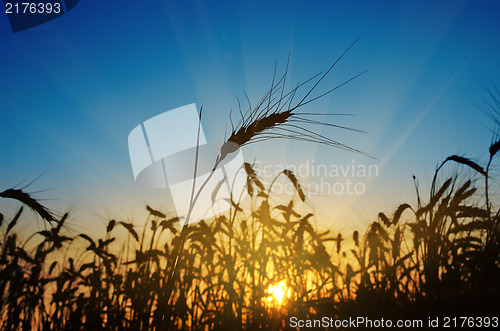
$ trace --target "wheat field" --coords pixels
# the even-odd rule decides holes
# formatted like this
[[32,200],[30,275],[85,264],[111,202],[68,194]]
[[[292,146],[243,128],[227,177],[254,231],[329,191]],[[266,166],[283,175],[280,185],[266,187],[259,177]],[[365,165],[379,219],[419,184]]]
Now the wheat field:
[[[403,202],[392,210],[380,212],[363,232],[341,233],[316,227],[314,211],[296,207],[299,201],[307,200],[300,181],[292,171],[285,169],[277,176],[293,184],[295,194],[282,203],[274,203],[272,188],[274,181],[266,186],[250,163],[244,163],[249,201],[244,204],[232,198],[230,210],[212,219],[189,225],[189,214],[170,218],[170,213],[147,205],[148,218],[134,223],[111,219],[98,236],[75,232],[67,223],[68,215],[50,210],[23,189],[11,188],[0,193],[0,197],[17,202],[17,212],[12,218],[0,213],[0,329],[5,330],[221,330],[294,329],[289,323],[290,317],[306,320],[326,316],[337,319],[359,316],[399,319],[438,316],[497,316],[500,302],[500,205],[490,192],[495,180],[490,168],[500,148],[500,139],[490,145],[488,163],[482,165],[465,156],[453,155],[445,159],[436,170],[429,191],[422,193],[415,178],[416,204]],[[241,146],[276,138],[301,140],[347,150],[356,153],[362,152],[308,129],[304,125],[327,126],[336,124],[314,120],[315,113],[302,112],[301,107],[335,90],[347,82],[313,97],[312,93],[345,53],[325,73],[306,80],[313,85],[298,97],[304,83],[288,91],[285,87],[287,71],[280,77],[274,76],[270,89],[257,105],[244,112],[240,109],[241,118],[222,147],[212,172],[234,149],[231,144]],[[27,235],[18,232],[26,218],[42,219],[39,230]],[[25,216],[27,207],[33,211],[32,216]],[[196,203],[197,195],[192,195],[192,203]]]

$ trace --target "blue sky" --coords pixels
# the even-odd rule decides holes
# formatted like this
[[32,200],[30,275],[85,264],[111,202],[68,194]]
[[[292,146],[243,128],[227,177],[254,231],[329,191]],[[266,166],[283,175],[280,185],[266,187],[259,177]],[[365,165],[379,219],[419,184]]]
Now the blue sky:
[[377,160],[346,152],[304,143],[277,141],[253,146],[244,150],[246,158],[264,163],[299,164],[311,159],[324,164],[376,163],[380,169],[379,176],[368,183],[367,193],[361,197],[323,197],[314,208],[343,224],[356,222],[342,220],[355,216],[366,221],[373,220],[377,211],[394,209],[404,199],[413,199],[411,175],[416,174],[423,183],[429,182],[437,163],[452,154],[465,154],[478,159],[486,155],[494,127],[478,107],[488,96],[481,84],[500,83],[500,20],[500,4],[496,1],[150,1],[146,2],[109,0],[105,1],[81,1],[73,10],[50,22],[15,34],[11,32],[6,15],[0,13],[0,152],[0,188],[5,189],[44,175],[27,190],[50,190],[36,194],[60,211],[71,209],[77,217],[131,217],[147,203],[168,208],[165,197],[134,185],[127,147],[127,134],[141,122],[164,111],[194,102],[204,108],[203,124],[208,137],[222,140],[230,109],[237,107],[236,97],[244,98],[243,90],[256,103],[269,87],[275,62],[282,71],[291,51],[289,79],[294,84],[328,68],[357,37],[361,38],[320,87],[321,92],[365,70],[365,74],[307,109],[332,113],[351,113],[357,116],[334,118],[338,123],[366,131],[363,135],[334,130],[322,131],[328,136],[373,155]]

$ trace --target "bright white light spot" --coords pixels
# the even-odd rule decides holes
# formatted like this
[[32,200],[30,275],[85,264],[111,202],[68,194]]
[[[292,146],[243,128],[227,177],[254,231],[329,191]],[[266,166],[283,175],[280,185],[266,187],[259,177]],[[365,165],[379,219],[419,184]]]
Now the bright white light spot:
[[270,285],[267,291],[268,292],[270,296],[269,295],[268,301],[272,301],[273,299],[279,303],[281,304],[283,301],[285,297],[285,295],[289,294],[290,290],[291,289],[287,289],[285,281],[284,280],[275,285]]

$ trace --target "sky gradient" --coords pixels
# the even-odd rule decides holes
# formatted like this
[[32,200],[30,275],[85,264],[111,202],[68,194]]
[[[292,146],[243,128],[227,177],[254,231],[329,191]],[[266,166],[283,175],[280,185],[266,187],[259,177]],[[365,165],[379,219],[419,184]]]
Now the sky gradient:
[[109,217],[134,218],[141,213],[146,203],[159,208],[170,208],[165,194],[138,187],[134,182],[128,153],[127,136],[134,127],[145,120],[170,109],[193,103],[204,108],[203,126],[209,139],[223,139],[230,111],[237,109],[237,97],[244,99],[244,91],[255,104],[269,88],[276,61],[279,73],[283,71],[290,51],[289,77],[290,86],[328,68],[356,38],[360,39],[317,90],[323,92],[365,70],[365,74],[308,108],[310,112],[347,113],[356,115],[334,118],[334,122],[367,132],[357,133],[329,129],[322,132],[329,137],[373,155],[375,159],[323,146],[286,141],[276,141],[253,145],[243,150],[247,161],[257,160],[262,164],[301,165],[309,159],[324,165],[375,164],[379,167],[378,177],[365,181],[368,190],[361,196],[321,197],[310,203],[320,217],[328,217],[327,227],[350,229],[376,218],[377,211],[391,211],[404,201],[415,202],[411,175],[416,174],[424,188],[428,186],[437,163],[452,154],[462,154],[478,159],[485,158],[495,125],[479,109],[488,95],[483,85],[500,84],[500,4],[496,1],[153,1],[147,2],[109,0],[105,1],[81,1],[73,10],[50,22],[22,32],[12,33],[6,15],[0,12],[0,153],[0,190],[29,182],[42,174],[26,191],[49,190],[36,194],[57,211],[71,210],[75,218],[90,220],[78,223],[85,228],[93,228],[92,218],[103,220]]

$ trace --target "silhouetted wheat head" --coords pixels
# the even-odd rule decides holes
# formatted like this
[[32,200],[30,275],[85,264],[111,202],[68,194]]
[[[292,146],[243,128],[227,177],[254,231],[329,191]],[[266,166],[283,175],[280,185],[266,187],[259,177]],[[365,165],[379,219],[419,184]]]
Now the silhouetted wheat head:
[[[326,145],[359,153],[365,153],[316,132],[306,126],[327,126],[354,131],[360,131],[351,128],[328,122],[316,121],[315,116],[342,115],[346,114],[336,114],[304,112],[298,112],[302,107],[319,99],[331,93],[364,73],[360,73],[332,88],[315,96],[311,95],[344,56],[355,44],[357,40],[345,50],[326,72],[317,74],[290,90],[286,90],[289,60],[287,64],[284,74],[277,80],[275,67],[270,90],[260,99],[256,106],[252,106],[247,96],[248,108],[244,114],[238,99],[238,107],[241,118],[236,128],[231,122],[232,131],[221,150],[218,160],[222,160],[237,148],[252,143],[265,141],[271,139],[287,139],[312,142]],[[309,85],[313,85],[301,97],[297,94]],[[300,98],[296,102],[295,98]]]

